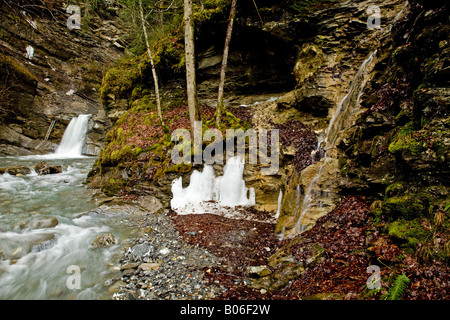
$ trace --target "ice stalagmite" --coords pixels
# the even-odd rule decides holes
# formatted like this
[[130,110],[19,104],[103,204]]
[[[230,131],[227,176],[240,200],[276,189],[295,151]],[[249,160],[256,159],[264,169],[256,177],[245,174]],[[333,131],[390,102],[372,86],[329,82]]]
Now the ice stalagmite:
[[209,165],[205,165],[202,173],[196,170],[191,174],[189,187],[182,188],[182,177],[175,179],[172,183],[172,191],[173,197],[171,201],[171,208],[179,214],[200,213],[205,213],[225,207],[248,206],[253,206],[255,203],[255,193],[253,188],[248,189],[245,185],[243,178],[243,173],[245,164],[242,158],[238,157],[231,157],[227,162],[224,168],[224,175],[216,177],[213,167]]

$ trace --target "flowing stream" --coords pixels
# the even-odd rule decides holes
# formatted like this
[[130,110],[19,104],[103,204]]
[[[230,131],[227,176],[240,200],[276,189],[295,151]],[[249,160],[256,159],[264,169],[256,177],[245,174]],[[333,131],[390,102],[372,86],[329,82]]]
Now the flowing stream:
[[[7,173],[0,176],[0,299],[106,299],[110,298],[104,282],[118,272],[113,266],[113,261],[119,252],[119,245],[103,248],[94,248],[90,245],[100,232],[109,232],[114,235],[118,243],[127,237],[128,230],[116,224],[118,217],[99,210],[92,200],[92,192],[83,183],[96,158],[81,156],[88,115],[74,119],[66,130],[63,141],[55,154],[39,156],[13,157],[0,158],[0,167],[23,166],[31,168],[31,174],[14,176]],[[56,174],[39,175],[32,169],[39,161],[45,161],[50,165],[61,165],[64,172]],[[79,280],[79,286],[70,285]]]

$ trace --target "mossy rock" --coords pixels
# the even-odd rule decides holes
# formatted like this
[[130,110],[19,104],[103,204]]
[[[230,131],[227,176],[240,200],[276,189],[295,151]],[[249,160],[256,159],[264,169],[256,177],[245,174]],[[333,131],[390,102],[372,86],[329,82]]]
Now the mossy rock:
[[166,172],[169,173],[179,173],[179,174],[183,173],[187,173],[191,171],[193,166],[191,165],[193,164],[179,163],[181,164],[176,164],[172,166],[169,167]]
[[18,62],[9,57],[2,54],[0,54],[0,69],[4,69],[9,70],[16,74],[19,78],[27,83],[36,84],[38,81],[37,77],[32,73],[25,67],[23,66]]
[[103,105],[107,106],[107,96],[111,94],[118,98],[126,97],[127,93],[132,90],[132,86],[139,80],[142,75],[142,66],[138,65],[142,58],[142,57],[127,56],[118,61],[116,65],[108,70],[103,79],[99,92]]
[[408,194],[401,196],[397,196],[389,198],[385,200],[382,206],[382,213],[386,216],[388,220],[395,220],[401,218],[409,220],[422,216],[425,216],[429,214],[430,197],[424,193],[417,194]]
[[389,152],[394,154],[404,152],[404,151],[409,152],[414,155],[416,155],[420,153],[423,149],[423,144],[415,139],[409,134],[405,134],[407,135],[398,135],[390,144],[388,148]]
[[411,221],[401,220],[395,221],[388,225],[388,232],[389,236],[401,241],[403,247],[409,251],[411,251],[416,247],[418,243],[425,243],[432,234],[429,230],[426,229],[422,223],[423,219],[419,218],[420,219],[409,220]]
[[298,83],[303,83],[307,78],[312,76],[318,71],[320,67],[326,63],[325,55],[319,46],[314,44],[305,44],[301,49],[299,54],[299,58],[294,68],[294,74],[296,79]]
[[396,196],[403,194],[406,190],[406,187],[404,183],[400,182],[396,182],[394,183],[389,185],[386,189],[385,193],[387,198],[391,197]]

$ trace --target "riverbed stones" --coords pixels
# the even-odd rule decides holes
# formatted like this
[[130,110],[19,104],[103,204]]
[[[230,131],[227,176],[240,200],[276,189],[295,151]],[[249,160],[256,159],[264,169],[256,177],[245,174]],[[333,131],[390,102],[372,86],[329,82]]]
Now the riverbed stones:
[[[175,228],[167,211],[156,214],[141,214],[145,209],[138,205],[124,205],[119,208],[130,213],[129,218],[126,223],[131,226],[135,226],[141,232],[129,240],[128,246],[124,248],[120,261],[121,279],[121,284],[114,288],[113,299],[143,299],[160,300],[171,299],[175,300],[184,299],[194,300],[207,298],[211,299],[221,294],[226,289],[219,283],[210,284],[205,277],[205,270],[219,266],[223,263],[222,259],[217,257],[205,249],[185,243]],[[108,211],[105,205],[104,210]]]
[[141,263],[143,264],[139,265],[139,270],[146,271],[157,270],[159,269],[161,265],[158,263]]
[[21,176],[31,174],[31,170],[29,167],[23,166],[11,166],[13,167],[1,168],[0,169],[0,174],[4,174],[7,173],[11,175],[17,176]]
[[138,267],[139,265],[139,263],[129,262],[126,263],[120,266],[120,269],[121,271],[129,269],[134,269]]
[[129,248],[128,252],[127,252],[130,258],[134,260],[142,260],[146,257],[150,256],[155,250],[153,246],[148,244],[142,243],[143,244],[138,244],[130,248]]
[[116,244],[116,240],[114,236],[110,233],[102,233],[98,234],[92,243],[92,246],[95,248],[102,248],[109,247],[115,244]]

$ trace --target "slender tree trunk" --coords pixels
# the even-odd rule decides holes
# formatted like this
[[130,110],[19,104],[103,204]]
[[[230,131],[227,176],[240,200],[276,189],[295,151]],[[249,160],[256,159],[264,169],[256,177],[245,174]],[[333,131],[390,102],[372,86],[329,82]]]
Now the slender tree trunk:
[[193,11],[193,5],[192,0],[184,0],[184,12],[185,34],[185,45],[186,67],[187,94],[191,128],[192,132],[194,129],[194,124],[196,120],[200,120],[200,115],[197,94],[196,85],[195,62],[194,30]]
[[224,107],[224,92],[225,76],[227,65],[229,49],[232,33],[233,26],[235,15],[237,0],[233,0],[231,5],[230,14],[226,35],[225,43],[224,47],[223,58],[221,68],[220,79],[218,91],[218,96],[216,118],[216,126],[219,127]]
[[159,18],[160,22],[159,20],[161,31],[162,32],[164,32],[164,13],[163,9],[164,5],[164,1],[160,1],[159,12]]
[[144,34],[147,50],[148,55],[150,60],[152,71],[154,82],[155,91],[157,106],[157,110],[161,123],[162,126],[164,126],[164,122],[162,117],[161,106],[161,102],[157,75],[153,59],[152,60],[152,55],[148,39],[144,16],[143,11],[142,0],[139,0],[140,12],[142,26],[143,28]]

